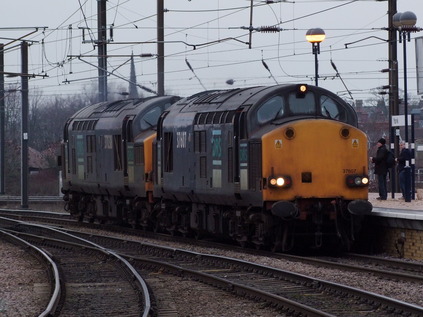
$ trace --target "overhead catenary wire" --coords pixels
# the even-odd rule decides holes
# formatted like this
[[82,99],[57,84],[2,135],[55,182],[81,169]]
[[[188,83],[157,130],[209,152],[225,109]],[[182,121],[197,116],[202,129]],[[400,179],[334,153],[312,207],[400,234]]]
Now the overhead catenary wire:
[[[276,60],[285,61],[290,58],[297,58],[302,55],[307,55],[300,52],[296,52],[293,54],[281,54],[269,56],[267,55],[265,60],[256,57],[252,54],[245,59],[234,59],[226,61],[225,60],[217,61],[213,60],[213,56],[218,56],[218,54],[234,55],[243,50],[243,48],[235,42],[225,42],[232,46],[223,46],[221,42],[212,42],[213,38],[210,34],[211,39],[207,39],[206,44],[203,48],[207,48],[207,63],[203,65],[197,62],[195,69],[197,72],[200,69],[206,68],[210,69],[209,73],[211,73],[215,70],[221,69],[224,67],[230,67],[242,64],[252,65],[258,61],[263,63],[264,60],[269,67],[269,62]],[[64,74],[65,69],[62,68],[66,65],[70,67],[72,73],[73,73],[71,77],[74,77],[74,81],[78,79],[77,76],[89,77],[87,76],[83,76],[84,73],[87,74],[91,72],[90,70],[83,72],[75,71],[78,65],[77,60],[73,59],[65,59],[56,63],[49,64],[50,68],[45,70],[43,64],[40,69],[46,72],[50,72],[49,75],[52,78],[57,75],[51,73],[53,68],[62,69],[59,73]],[[188,27],[183,28],[178,30],[177,26],[173,26],[170,30],[176,30],[168,32],[169,36],[176,35],[180,32],[187,31],[187,30],[192,34],[195,30],[203,25],[207,25],[207,29],[211,28],[210,24],[214,21],[219,21],[219,25],[223,26],[218,28],[219,32],[225,29],[223,22],[225,18],[228,18],[223,14],[219,13],[217,18],[215,20],[215,16],[212,16],[213,19],[204,19],[204,23],[193,23]],[[118,25],[122,26],[123,24],[116,21],[116,17],[122,16],[121,12],[123,7],[121,5],[123,1],[119,0],[117,4],[113,4],[113,13],[115,18],[112,22],[117,22],[114,27],[115,31],[115,36],[117,40],[118,38],[120,29]],[[54,43],[60,41],[59,36],[56,38],[59,40],[53,41],[51,35],[54,33],[58,34],[62,31],[60,28],[56,28],[53,30],[51,29],[47,30],[45,38],[49,37],[49,41],[44,41],[46,55],[49,55],[49,52],[51,52],[50,47],[54,46]],[[216,12],[224,12],[228,13],[229,18],[232,13],[242,12],[244,10],[248,10],[249,6],[249,3],[244,6],[245,7],[231,8],[222,8],[222,5],[219,5],[219,10],[213,10]],[[265,48],[262,46],[260,46],[258,41],[256,41],[257,46],[256,49],[264,49],[270,53],[273,48],[275,50],[280,49],[281,53],[286,41],[282,41],[282,46],[277,43],[271,43]],[[82,5],[84,12],[84,19],[79,20],[86,25],[91,17],[87,13],[87,8],[85,7],[88,1],[79,0],[80,5]],[[179,58],[183,53],[178,51],[175,44],[176,49],[172,49],[171,51],[167,51],[165,58]],[[192,59],[191,59],[194,55],[199,56],[198,54],[204,53],[205,49],[201,53],[201,47],[196,47],[196,52],[188,52],[184,57],[192,63]],[[293,15],[292,19],[287,20],[280,19],[276,25],[280,25],[292,21],[300,19],[304,19],[306,15],[300,16],[302,17],[294,16]],[[285,75],[281,76],[275,73],[276,74],[271,73],[271,77],[268,77],[275,81],[279,81],[281,77],[287,78]],[[340,4],[336,2],[336,6],[331,6],[331,11],[337,9],[332,7],[342,6],[353,3],[358,1],[349,1]],[[120,65],[120,61],[116,59],[116,60],[108,61],[114,65]],[[145,77],[149,74],[155,74],[143,67]],[[79,38],[78,36],[70,35],[68,33],[67,38],[70,40]],[[296,73],[293,78],[304,78],[304,74]],[[175,73],[174,69],[166,69],[165,73],[170,74]],[[141,21],[147,21],[150,19],[154,19],[155,15],[151,15],[143,20]],[[362,72],[358,69],[356,73],[349,72],[351,73],[349,77],[353,76],[352,74],[359,75]],[[136,19],[131,20],[128,16],[127,22],[128,21],[127,25],[133,25],[130,21],[136,21]],[[209,49],[213,46],[216,48],[220,47],[217,45],[221,45],[222,49]],[[139,29],[144,29],[146,25],[138,25]],[[326,12],[324,10],[319,10],[314,13],[319,14],[322,12]],[[173,9],[168,9],[167,13],[176,13],[171,10]],[[241,35],[240,39],[242,39],[242,36],[248,36],[247,32],[244,32],[244,35]],[[241,73],[239,77],[246,77],[246,74]],[[202,77],[202,87],[206,82]],[[138,44],[131,45],[129,44],[127,45],[132,47],[132,48]],[[258,8],[258,4],[254,4],[254,8]],[[81,55],[85,54],[83,53],[84,49],[82,47]],[[343,78],[348,72],[343,72]],[[243,78],[237,78],[238,83]],[[247,18],[244,11],[245,21],[247,21]],[[73,25],[76,25],[76,21],[72,21]],[[189,35],[191,39],[194,39],[193,35]],[[137,61],[137,63],[144,63],[144,61]],[[241,41],[243,44],[249,42],[245,41]],[[132,1],[126,1],[130,4]],[[299,30],[291,30],[295,32]],[[200,43],[205,45],[205,42]],[[303,0],[298,2],[304,2]],[[182,11],[177,13],[182,13],[183,9]],[[193,10],[191,13],[195,13]],[[377,33],[377,30],[373,31]],[[195,44],[195,41],[191,42]],[[299,40],[297,43],[301,43]],[[273,68],[273,72],[276,72]],[[188,66],[189,71],[191,71]],[[82,14],[82,11],[79,12]],[[228,10],[232,9],[232,11]],[[49,47],[46,45],[50,45]]]
[[[278,82],[274,76],[273,75],[269,67],[265,61],[264,60],[262,55],[262,59],[261,61],[266,70],[269,72],[270,76],[275,82],[277,85],[278,83]],[[263,55],[263,52],[262,53]]]
[[198,81],[205,91],[206,90],[207,90],[203,84],[200,79],[196,74],[194,70],[187,59],[185,59],[185,61],[187,65],[191,71],[194,75],[194,76]]
[[332,66],[336,73],[336,76],[340,78],[341,81],[349,95],[352,100],[354,100],[353,96],[351,92],[346,85],[339,72],[335,64],[331,58],[330,62]]

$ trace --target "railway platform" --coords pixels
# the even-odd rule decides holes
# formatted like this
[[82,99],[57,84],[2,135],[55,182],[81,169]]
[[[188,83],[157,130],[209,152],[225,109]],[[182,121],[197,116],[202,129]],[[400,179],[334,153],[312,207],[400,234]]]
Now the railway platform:
[[420,195],[423,195],[423,190],[419,191],[420,192],[416,195],[416,199],[409,202],[405,202],[404,200],[400,199],[401,195],[400,193],[396,193],[393,199],[390,193],[388,199],[384,201],[380,201],[375,198],[378,196],[376,193],[369,193],[369,201],[373,204],[373,209],[372,214],[382,217],[395,218],[399,218],[421,220],[423,221],[423,197]]
[[392,256],[417,260],[423,260],[423,190],[419,189],[415,199],[410,202],[406,202],[400,198],[402,194],[396,193],[393,199],[391,194],[388,194],[388,199],[384,201],[380,201],[375,198],[379,195],[375,193],[369,193],[369,200],[373,205],[373,210],[370,216],[366,222],[363,234],[360,238],[360,245],[365,248],[370,252],[385,253]]

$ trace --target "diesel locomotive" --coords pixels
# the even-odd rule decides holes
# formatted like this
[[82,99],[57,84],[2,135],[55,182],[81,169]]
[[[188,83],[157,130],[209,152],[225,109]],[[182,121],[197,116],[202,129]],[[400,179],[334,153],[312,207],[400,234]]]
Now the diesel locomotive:
[[323,88],[304,84],[286,84],[204,92],[188,97],[166,96],[102,103],[86,107],[70,118],[64,128],[62,176],[65,207],[73,215],[93,221],[114,221],[153,230],[199,237],[205,235],[232,239],[243,245],[250,245],[286,252],[294,248],[321,248],[325,246],[334,246],[350,249],[367,214],[373,209],[368,200],[368,174],[367,137],[358,127],[357,116],[353,108],[340,97]]

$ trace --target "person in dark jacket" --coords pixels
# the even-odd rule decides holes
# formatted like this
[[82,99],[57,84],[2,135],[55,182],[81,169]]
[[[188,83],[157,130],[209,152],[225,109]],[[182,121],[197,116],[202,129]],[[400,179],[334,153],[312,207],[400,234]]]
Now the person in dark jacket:
[[[402,199],[405,199],[406,195],[405,186],[405,182],[406,178],[405,173],[405,169],[404,171],[405,166],[409,166],[411,162],[411,153],[409,149],[405,147],[405,141],[402,141],[399,143],[400,149],[399,157],[397,159],[398,165],[399,181],[400,187],[402,194]],[[411,184],[409,184],[409,189],[411,189]]]
[[383,138],[379,139],[377,144],[378,148],[375,157],[370,157],[371,162],[375,164],[374,172],[378,177],[379,197],[376,199],[381,200],[387,200],[387,179],[388,167],[386,161],[388,150],[386,147],[386,140]]

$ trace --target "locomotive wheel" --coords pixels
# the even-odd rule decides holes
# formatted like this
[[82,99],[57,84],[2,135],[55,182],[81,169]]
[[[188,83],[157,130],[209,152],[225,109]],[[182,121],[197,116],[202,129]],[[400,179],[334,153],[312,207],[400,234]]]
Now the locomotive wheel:
[[175,236],[177,231],[175,226],[173,224],[171,227],[167,227],[166,229],[169,233],[171,236]]
[[197,229],[194,233],[194,238],[197,240],[201,240],[203,238],[203,234],[199,231]]
[[247,237],[244,236],[244,237],[238,240],[238,242],[242,248],[247,248],[249,246],[249,242],[247,238]]
[[152,223],[152,229],[154,233],[158,233],[162,230],[159,229],[161,228],[160,225],[159,221],[156,219],[154,219]]
[[294,242],[293,238],[290,238],[289,235],[288,227],[289,227],[288,223],[281,223],[276,229],[274,233],[274,239],[272,248],[272,252],[276,252],[280,251],[282,252],[286,252],[292,249],[293,248]]
[[273,244],[272,249],[271,247],[271,252],[276,253],[278,251],[279,247],[279,245],[277,244]]

